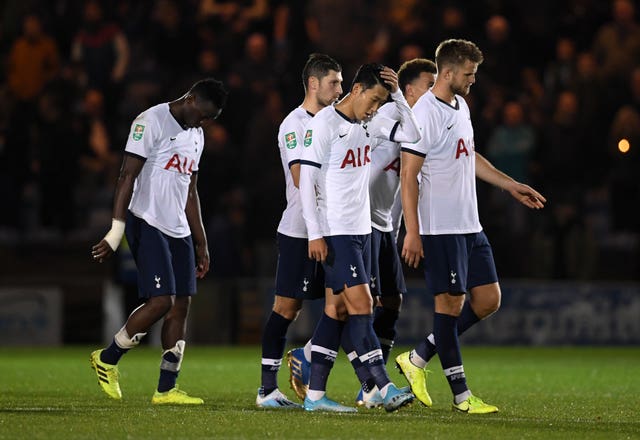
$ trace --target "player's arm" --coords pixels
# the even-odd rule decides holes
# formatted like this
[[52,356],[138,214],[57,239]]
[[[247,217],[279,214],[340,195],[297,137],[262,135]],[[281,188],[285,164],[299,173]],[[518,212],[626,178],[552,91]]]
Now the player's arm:
[[300,189],[303,214],[307,228],[308,239],[309,241],[308,255],[310,259],[322,262],[326,259],[328,252],[328,248],[321,232],[320,225],[315,197],[315,185],[320,169],[316,164],[307,163],[303,162],[300,171]]
[[112,254],[117,248],[121,241],[124,234],[126,214],[132,195],[135,180],[139,174],[145,162],[145,159],[136,155],[125,153],[119,175],[117,181],[114,195],[112,225],[111,229],[100,242],[92,247],[92,254],[95,261],[101,262]]
[[391,209],[391,222],[393,229],[392,234],[396,241],[397,241],[398,236],[402,220],[402,208],[401,195],[399,189],[395,197]]
[[313,135],[310,146],[306,148],[302,155],[300,165],[300,195],[303,215],[307,229],[309,244],[308,254],[310,259],[317,261],[324,262],[328,254],[328,248],[322,233],[316,199],[316,184],[325,152],[329,147],[329,141],[324,130],[320,126],[320,130],[311,124],[310,129],[313,133]]
[[391,97],[394,102],[399,115],[399,120],[393,122],[389,133],[385,127],[386,123],[380,122],[383,126],[381,131],[389,141],[415,143],[419,141],[421,137],[418,123],[413,112],[407,102],[402,92],[399,88],[397,74],[391,69],[386,66],[380,74],[387,84],[391,85]]
[[419,231],[418,214],[418,176],[424,161],[425,156],[412,151],[406,151],[403,149],[401,156],[401,190],[402,210],[404,218],[406,233],[401,255],[404,260],[410,267],[417,268],[421,259],[424,255]]
[[546,203],[546,198],[529,186],[516,181],[506,174],[496,168],[485,158],[480,154],[475,152],[476,162],[476,176],[482,180],[509,192],[512,196],[526,206],[533,209],[539,209],[544,208],[544,203]]
[[295,187],[299,188],[300,172],[300,161],[302,153],[302,149],[300,143],[302,141],[305,132],[302,124],[298,122],[294,123],[290,121],[285,120],[280,128],[279,133],[280,138],[278,140],[279,144],[284,147],[283,149],[285,153],[286,159]]
[[300,187],[300,162],[298,161],[296,162],[290,163],[289,167],[292,177],[294,185],[298,188]]
[[210,257],[208,249],[207,239],[202,220],[200,200],[197,188],[197,179],[198,173],[194,172],[191,177],[185,211],[191,232],[196,254],[196,274],[197,278],[203,278],[209,270],[210,262]]
[[390,95],[393,99],[400,116],[400,120],[396,124],[390,135],[390,140],[397,142],[417,143],[421,138],[421,136],[418,123],[413,112],[409,106],[402,92],[398,90]]

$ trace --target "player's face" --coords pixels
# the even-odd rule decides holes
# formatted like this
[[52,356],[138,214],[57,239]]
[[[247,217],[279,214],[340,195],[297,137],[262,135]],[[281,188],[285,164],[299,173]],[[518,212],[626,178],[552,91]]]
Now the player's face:
[[199,127],[207,121],[216,119],[220,114],[222,110],[211,102],[197,98],[197,97],[193,95],[187,99],[184,112],[183,114],[185,126],[189,128]]
[[452,77],[450,83],[451,92],[462,96],[466,96],[469,93],[471,85],[475,84],[475,76],[478,68],[478,64],[468,60],[466,60],[463,65],[455,67],[452,72]]
[[387,100],[389,93],[387,89],[380,84],[376,84],[374,87],[364,90],[360,88],[354,95],[353,107],[354,117],[357,121],[367,121],[373,117],[377,111]]
[[318,89],[316,96],[319,105],[325,107],[337,101],[343,91],[342,86],[343,79],[341,72],[330,70],[328,74],[320,79]]
[[418,78],[410,83],[412,87],[413,91],[413,95],[416,100],[427,92],[434,85],[435,81],[435,75],[431,73],[427,72],[421,72]]

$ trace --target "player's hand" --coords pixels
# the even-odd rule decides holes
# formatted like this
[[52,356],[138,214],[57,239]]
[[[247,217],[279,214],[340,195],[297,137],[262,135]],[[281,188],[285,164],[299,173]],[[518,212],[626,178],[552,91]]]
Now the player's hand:
[[518,182],[514,182],[512,186],[508,188],[508,190],[512,196],[526,206],[532,209],[539,209],[544,208],[546,202],[546,198],[529,186]]
[[106,259],[111,256],[114,252],[108,243],[103,239],[97,244],[92,247],[92,252],[91,252],[93,260],[99,263],[101,263]]
[[323,262],[326,260],[328,253],[328,247],[323,237],[318,239],[312,240],[309,241],[308,250],[308,255],[310,259],[319,262]]
[[383,70],[380,72],[380,76],[386,81],[384,82],[391,86],[391,92],[394,93],[399,89],[398,78],[397,74],[394,70],[390,68],[385,66]]
[[200,279],[204,278],[210,267],[210,256],[206,245],[195,245],[196,261],[196,278]]
[[402,257],[408,266],[414,268],[418,268],[421,259],[424,258],[424,254],[421,240],[419,234],[411,234],[409,233],[405,236],[402,251]]

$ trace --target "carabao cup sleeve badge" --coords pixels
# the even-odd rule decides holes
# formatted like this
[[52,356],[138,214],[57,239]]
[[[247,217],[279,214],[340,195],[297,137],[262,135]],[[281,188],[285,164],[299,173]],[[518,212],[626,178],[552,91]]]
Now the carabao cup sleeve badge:
[[132,135],[133,140],[138,141],[142,139],[145,127],[144,125],[139,124],[135,124]]

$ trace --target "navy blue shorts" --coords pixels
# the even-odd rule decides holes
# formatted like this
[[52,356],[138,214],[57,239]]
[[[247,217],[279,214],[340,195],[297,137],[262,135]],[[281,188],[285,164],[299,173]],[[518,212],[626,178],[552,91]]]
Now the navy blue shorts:
[[372,259],[370,285],[372,295],[381,296],[393,296],[406,293],[406,287],[400,258],[398,253],[396,241],[393,232],[384,232],[372,227],[371,244]]
[[143,220],[128,212],[126,223],[126,237],[138,270],[138,289],[140,298],[168,295],[187,296],[195,295],[196,288],[195,256],[191,236],[180,238],[173,238],[163,233]]
[[306,299],[313,299],[324,298],[324,272],[322,265],[308,258],[308,239],[304,238],[296,238],[278,233],[277,236],[278,258],[276,276],[276,287],[275,294],[279,296],[305,300]]
[[334,294],[339,294],[343,291],[345,286],[350,287],[362,284],[368,284],[370,279],[371,257],[371,245],[370,234],[364,235],[341,235],[324,237],[328,247],[328,257],[323,265],[325,272],[325,283],[326,287],[331,288]]
[[427,235],[421,236],[425,256],[424,263],[424,271],[428,292],[434,295],[447,292],[453,294],[464,294],[474,287],[497,282],[498,279],[491,246],[484,232],[463,234]]

